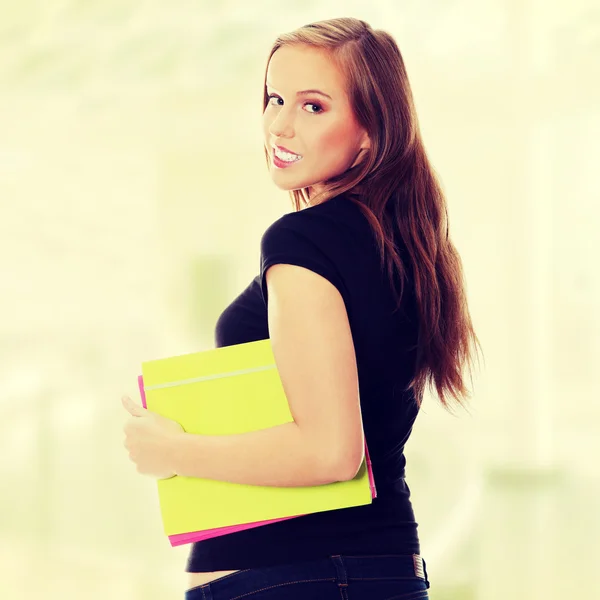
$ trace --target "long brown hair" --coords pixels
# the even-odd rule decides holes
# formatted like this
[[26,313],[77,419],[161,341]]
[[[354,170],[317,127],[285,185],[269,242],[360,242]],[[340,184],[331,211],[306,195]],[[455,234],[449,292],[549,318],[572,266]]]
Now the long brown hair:
[[[357,204],[369,221],[378,242],[382,268],[386,265],[389,278],[394,283],[394,268],[400,280],[398,303],[400,307],[406,274],[404,266],[394,241],[394,230],[399,232],[407,248],[413,274],[419,319],[416,372],[406,390],[413,389],[416,400],[420,406],[426,384],[434,384],[441,403],[449,410],[446,394],[452,395],[460,406],[469,396],[463,378],[463,365],[472,366],[471,344],[480,346],[472,324],[467,304],[461,259],[450,239],[445,197],[427,156],[422,140],[411,89],[401,53],[392,36],[383,30],[374,30],[367,22],[354,18],[337,18],[312,23],[277,38],[269,54],[267,65],[276,50],[285,45],[305,45],[326,51],[345,78],[346,87],[357,122],[367,131],[372,144],[360,162],[343,173],[323,182],[323,192],[309,198],[309,188],[289,191],[295,211],[308,204],[315,205],[342,194]],[[263,113],[268,104],[265,71]],[[265,147],[266,162],[270,166],[270,153]]]

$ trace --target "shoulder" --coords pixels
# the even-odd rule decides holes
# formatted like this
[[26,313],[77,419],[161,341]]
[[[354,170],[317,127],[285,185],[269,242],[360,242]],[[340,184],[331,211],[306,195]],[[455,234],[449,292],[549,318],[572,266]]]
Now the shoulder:
[[[295,265],[311,271],[328,280],[342,295],[347,301],[348,297],[340,263],[346,251],[344,249],[350,242],[350,238],[345,234],[339,218],[340,208],[334,205],[324,206],[329,202],[300,211],[285,214],[270,225],[264,233],[261,240],[261,251],[260,274],[264,300],[268,298],[266,279],[266,272],[275,264]],[[299,271],[287,269],[291,277]]]
[[298,211],[285,214],[270,225],[264,233],[261,242],[261,249],[267,251],[280,244],[302,244],[318,248],[322,251],[329,249],[334,250],[336,246],[346,243],[357,243],[357,234],[364,230],[368,224],[360,209],[350,200],[343,196],[338,196],[319,205]]

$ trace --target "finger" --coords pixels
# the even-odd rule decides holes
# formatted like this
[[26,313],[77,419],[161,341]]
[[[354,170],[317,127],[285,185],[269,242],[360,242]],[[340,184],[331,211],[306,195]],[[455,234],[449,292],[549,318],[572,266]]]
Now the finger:
[[122,403],[126,410],[133,416],[143,416],[146,410],[141,406],[137,405],[127,396],[122,396]]

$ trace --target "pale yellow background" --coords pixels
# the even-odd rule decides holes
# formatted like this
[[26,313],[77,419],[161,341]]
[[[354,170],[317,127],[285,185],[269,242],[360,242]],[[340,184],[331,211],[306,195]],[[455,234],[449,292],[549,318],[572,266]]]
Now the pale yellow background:
[[556,600],[597,597],[600,556],[599,418],[600,292],[599,246],[600,80],[600,9],[594,0],[405,1],[236,2],[111,0],[0,1],[0,597],[12,599],[164,600],[184,597],[186,547],[171,548],[162,532],[154,480],[138,475],[123,446],[121,394],[138,399],[136,381],[142,361],[212,347],[214,320],[259,271],[259,238],[270,223],[291,208],[287,194],[271,184],[264,161],[261,126],[262,81],[268,49],[277,34],[319,19],[354,15],[390,32],[400,44],[412,83],[425,143],[448,197],[451,234],[464,262],[470,308],[487,359],[475,376],[471,412],[452,418],[429,395],[407,448],[407,472],[435,600]]

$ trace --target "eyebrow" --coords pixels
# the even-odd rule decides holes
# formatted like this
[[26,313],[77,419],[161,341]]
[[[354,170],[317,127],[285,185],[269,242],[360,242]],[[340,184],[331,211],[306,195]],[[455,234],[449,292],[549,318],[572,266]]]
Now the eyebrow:
[[[296,96],[299,96],[311,94],[318,94],[326,97],[332,100],[331,96],[317,89],[307,89],[309,90],[304,90],[297,92]],[[267,82],[267,86],[273,89],[276,89]]]

